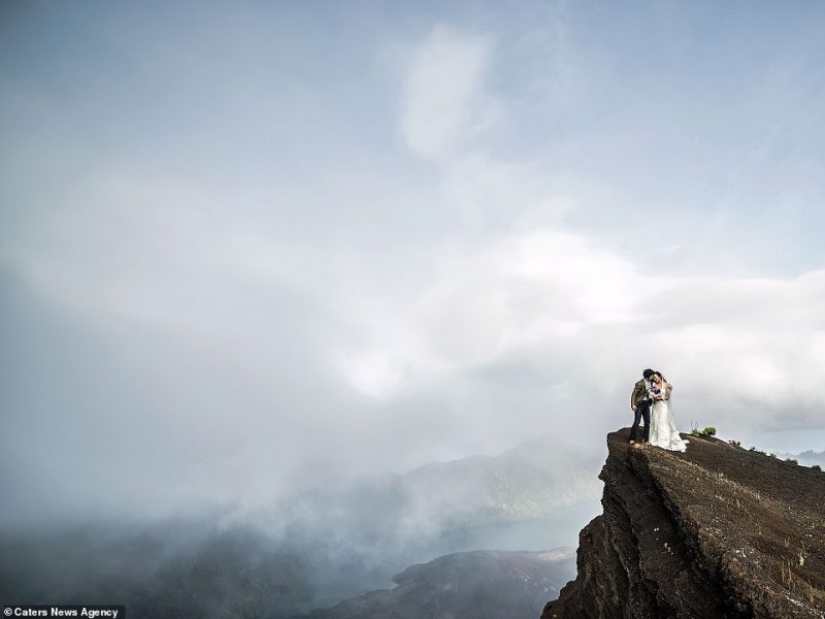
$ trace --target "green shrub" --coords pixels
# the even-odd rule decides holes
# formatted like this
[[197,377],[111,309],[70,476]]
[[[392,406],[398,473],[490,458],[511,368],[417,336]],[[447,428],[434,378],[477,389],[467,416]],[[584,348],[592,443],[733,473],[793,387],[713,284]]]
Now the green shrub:
[[734,446],[735,447],[741,447],[741,442],[736,440],[731,439],[731,440],[728,441],[730,445]]
[[822,470],[820,466],[815,464],[816,465],[812,465],[811,467],[813,470],[820,471]]
[[711,437],[716,435],[716,427],[706,427],[702,430],[698,430],[698,428],[694,427],[695,428],[691,431],[691,435],[699,437]]

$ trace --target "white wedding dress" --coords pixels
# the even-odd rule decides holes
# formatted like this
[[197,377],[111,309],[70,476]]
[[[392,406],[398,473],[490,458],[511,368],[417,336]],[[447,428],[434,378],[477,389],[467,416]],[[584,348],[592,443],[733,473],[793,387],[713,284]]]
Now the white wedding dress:
[[663,400],[654,400],[651,409],[651,426],[649,436],[649,444],[655,446],[672,451],[685,452],[687,448],[687,442],[681,438],[673,420],[671,405],[671,398]]

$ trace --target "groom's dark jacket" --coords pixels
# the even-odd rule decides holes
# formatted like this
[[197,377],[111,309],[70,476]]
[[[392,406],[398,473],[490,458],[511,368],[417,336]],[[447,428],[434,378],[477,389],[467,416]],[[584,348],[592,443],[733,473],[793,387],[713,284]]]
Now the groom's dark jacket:
[[634,388],[631,394],[630,400],[631,408],[635,408],[640,401],[646,398],[647,394],[647,388],[645,384],[645,380],[643,379],[635,383]]

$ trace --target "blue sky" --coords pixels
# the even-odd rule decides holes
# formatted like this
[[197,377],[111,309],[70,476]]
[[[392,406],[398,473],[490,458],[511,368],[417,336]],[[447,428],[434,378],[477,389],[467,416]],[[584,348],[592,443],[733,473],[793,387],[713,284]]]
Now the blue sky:
[[825,147],[825,8],[822,4],[625,2],[523,2],[513,3],[5,3],[0,28],[0,269],[4,320],[0,386],[4,399],[3,465],[6,494],[58,512],[121,501],[167,509],[207,501],[262,502],[298,483],[324,483],[332,476],[408,468],[433,460],[500,451],[529,437],[548,433],[561,449],[602,451],[605,432],[630,422],[625,400],[642,367],[659,367],[674,381],[678,424],[716,425],[723,434],[767,447],[791,431],[800,450],[824,447],[825,279],[822,244]]

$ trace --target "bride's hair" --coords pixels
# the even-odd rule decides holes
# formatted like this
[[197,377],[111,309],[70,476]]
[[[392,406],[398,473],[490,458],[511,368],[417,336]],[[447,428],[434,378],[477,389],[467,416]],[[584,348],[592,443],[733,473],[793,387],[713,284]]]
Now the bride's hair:
[[664,383],[664,378],[660,371],[655,371],[654,370],[653,375],[658,376]]

